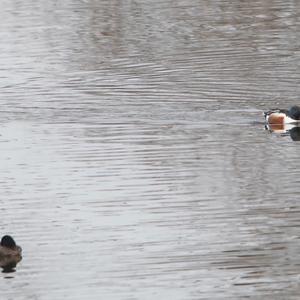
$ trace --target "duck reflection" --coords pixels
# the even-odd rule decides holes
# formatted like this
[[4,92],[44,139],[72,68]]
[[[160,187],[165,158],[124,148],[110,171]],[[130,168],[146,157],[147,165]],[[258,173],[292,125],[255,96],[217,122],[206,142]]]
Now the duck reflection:
[[0,266],[2,269],[2,273],[10,273],[15,272],[16,265],[21,261],[22,257],[20,256],[18,257],[0,257]]
[[300,141],[300,127],[299,125],[291,124],[267,124],[264,128],[270,132],[282,135],[284,136],[289,135],[293,141]]

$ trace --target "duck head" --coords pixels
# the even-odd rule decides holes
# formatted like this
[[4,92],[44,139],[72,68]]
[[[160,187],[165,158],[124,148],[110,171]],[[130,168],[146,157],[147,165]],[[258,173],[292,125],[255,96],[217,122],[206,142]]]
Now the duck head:
[[0,244],[1,246],[6,247],[11,249],[15,249],[16,248],[16,244],[14,240],[11,236],[7,235],[6,235],[2,237]]
[[293,106],[288,110],[288,114],[292,119],[296,120],[300,120],[300,107],[298,106]]

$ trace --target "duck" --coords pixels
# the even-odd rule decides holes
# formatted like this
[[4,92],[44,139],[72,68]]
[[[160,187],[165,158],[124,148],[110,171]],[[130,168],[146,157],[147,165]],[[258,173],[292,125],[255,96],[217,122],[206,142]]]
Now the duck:
[[291,108],[287,109],[277,109],[264,112],[265,122],[270,125],[274,125],[293,124],[300,124],[300,107],[298,106],[292,106]]
[[16,258],[22,258],[22,248],[16,244],[16,243],[13,238],[9,235],[4,235],[1,240],[0,245],[0,259],[3,258],[7,257]]

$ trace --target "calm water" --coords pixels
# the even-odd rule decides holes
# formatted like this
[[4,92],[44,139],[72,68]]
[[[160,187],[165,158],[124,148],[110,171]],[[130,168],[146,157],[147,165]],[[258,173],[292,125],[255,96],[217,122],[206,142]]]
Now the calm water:
[[1,299],[175,299],[299,299],[300,283],[300,144],[287,135],[271,133],[263,129],[262,110],[299,104],[300,84],[300,3],[294,0],[214,1],[197,0],[167,1],[142,0],[138,1],[91,0],[41,1],[3,0],[0,4],[0,123],[0,201],[1,207],[0,232],[12,234],[23,249],[23,259],[13,273],[0,273]]

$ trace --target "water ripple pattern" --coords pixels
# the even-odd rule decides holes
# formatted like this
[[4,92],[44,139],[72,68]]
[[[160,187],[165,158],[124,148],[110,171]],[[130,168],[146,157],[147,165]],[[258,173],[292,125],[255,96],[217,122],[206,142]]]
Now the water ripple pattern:
[[300,87],[299,74],[300,50],[299,27],[300,4],[295,1],[231,1],[227,0],[139,1],[91,1],[33,1],[5,0],[0,2],[0,105],[0,182],[1,234],[12,234],[23,249],[23,259],[12,273],[0,273],[1,298],[10,299],[91,299],[299,299],[300,219],[299,189],[300,145],[288,136],[268,133],[261,122],[263,110],[276,107],[287,107],[299,101]]

